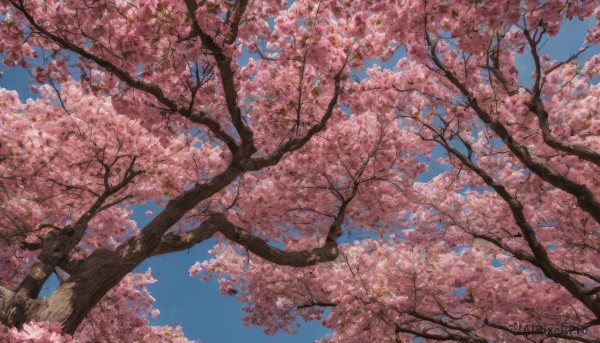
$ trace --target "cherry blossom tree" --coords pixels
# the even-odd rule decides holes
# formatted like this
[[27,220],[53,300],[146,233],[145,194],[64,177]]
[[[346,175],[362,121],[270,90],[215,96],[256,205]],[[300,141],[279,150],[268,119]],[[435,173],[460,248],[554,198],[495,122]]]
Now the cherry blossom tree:
[[[245,323],[265,326],[268,334],[281,330],[293,332],[298,319],[318,320],[335,331],[324,342],[403,342],[418,337],[426,341],[482,342],[560,340],[595,342],[600,336],[600,150],[597,84],[600,58],[592,53],[600,38],[596,1],[293,1],[71,1],[0,0],[0,52],[5,66],[29,68],[37,98],[22,104],[16,91],[0,90],[0,237],[3,266],[0,270],[0,317],[7,340],[50,341],[187,341],[179,328],[149,326],[147,317],[159,315],[145,286],[154,281],[151,273],[131,274],[135,267],[150,257],[184,250],[215,236],[214,259],[192,266],[189,274],[220,278],[221,291],[248,304]],[[593,22],[582,48],[563,61],[544,53],[544,43],[557,34],[566,20]],[[416,182],[436,149],[446,152],[438,161],[449,167],[428,182]],[[132,218],[135,205],[159,203],[163,209],[141,228]],[[40,290],[53,273],[62,281],[47,298],[40,298]],[[522,76],[515,59],[530,58],[535,65],[530,77]],[[370,60],[395,61],[393,69],[363,67]]]

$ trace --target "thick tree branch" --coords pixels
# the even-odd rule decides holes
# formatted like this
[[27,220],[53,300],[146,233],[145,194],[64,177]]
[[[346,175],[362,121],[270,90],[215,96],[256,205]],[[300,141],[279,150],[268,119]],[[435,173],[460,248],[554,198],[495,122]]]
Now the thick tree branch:
[[272,246],[266,241],[259,237],[229,222],[223,214],[214,214],[196,229],[182,234],[166,234],[151,255],[155,255],[188,249],[201,242],[211,237],[217,232],[222,233],[225,237],[234,242],[239,244],[254,254],[266,260],[279,265],[284,265],[298,267],[303,267],[313,265],[320,262],[326,262],[334,260],[339,254],[337,246],[337,239],[341,234],[345,209],[345,205],[340,211],[334,222],[331,225],[328,234],[324,243],[321,247],[300,251],[287,251],[276,248]]
[[64,259],[60,260],[57,266],[58,267],[65,272],[69,274],[71,274],[75,273],[82,263],[82,260],[73,260],[66,258],[62,258]]
[[109,182],[111,171],[111,166],[100,161],[103,166],[104,172],[103,179],[105,188],[103,193],[98,197],[90,207],[71,227],[67,227],[59,230],[55,229],[45,236],[42,240],[41,247],[42,251],[38,256],[36,261],[18,287],[16,291],[33,299],[37,298],[44,284],[61,260],[66,259],[75,246],[80,242],[84,235],[89,223],[98,212],[106,208],[106,201],[113,195],[117,193],[131,183],[135,177],[142,172],[132,170],[137,158],[133,157],[121,181],[117,184],[113,186]]
[[310,303],[302,304],[296,306],[296,309],[299,310],[306,308],[319,307],[333,307],[338,306],[338,304],[330,302],[324,302],[311,300],[311,302]]
[[347,206],[357,193],[358,184],[355,184],[352,193],[347,199],[343,199],[337,214],[329,229],[324,243],[321,247],[300,251],[285,251],[272,246],[266,241],[242,228],[236,226],[227,220],[223,213],[213,214],[196,229],[180,234],[168,234],[163,237],[151,255],[155,255],[188,249],[201,242],[211,237],[218,231],[230,240],[241,245],[257,256],[276,264],[298,267],[310,266],[320,262],[326,262],[334,260],[339,254],[337,243],[337,239],[341,236],[343,231],[342,227]]
[[212,237],[219,229],[221,224],[219,216],[212,216],[205,221],[197,228],[188,232],[182,233],[181,234],[169,233],[164,236],[156,248],[152,251],[152,255],[159,255],[189,249],[198,244]]
[[233,17],[232,21],[230,25],[230,31],[227,35],[225,42],[225,44],[233,44],[237,38],[239,26],[248,4],[248,0],[237,0],[233,8],[233,12],[227,12],[227,16],[226,21],[230,21],[231,13],[233,13]]
[[138,235],[130,238],[117,248],[116,253],[124,259],[141,262],[148,257],[153,255],[153,252],[161,242],[164,233],[174,225],[190,210],[202,201],[209,198],[221,190],[232,182],[244,172],[233,162],[225,170],[206,182],[197,184],[192,188],[183,192],[183,193],[169,201],[162,212],[161,212],[149,223],[144,227]]
[[270,245],[264,240],[230,223],[226,223],[219,231],[230,240],[240,244],[254,254],[268,261],[276,264],[297,267],[304,267],[316,264],[322,262],[327,262],[335,260],[339,254],[336,240],[339,231],[341,235],[341,229],[335,221],[331,226],[330,231],[326,239],[324,244],[320,247],[308,250],[298,251],[287,251],[276,248]]

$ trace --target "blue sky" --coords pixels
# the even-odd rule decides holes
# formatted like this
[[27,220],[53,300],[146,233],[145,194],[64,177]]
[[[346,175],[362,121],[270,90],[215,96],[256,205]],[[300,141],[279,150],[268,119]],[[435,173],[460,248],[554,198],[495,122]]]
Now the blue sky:
[[[214,241],[209,240],[187,251],[151,258],[136,268],[139,273],[151,268],[158,282],[148,287],[156,301],[156,306],[161,312],[160,316],[151,323],[155,325],[177,324],[182,326],[187,337],[193,339],[201,339],[203,343],[258,342],[273,343],[277,342],[296,343],[312,342],[321,338],[329,332],[317,322],[305,323],[298,329],[298,334],[292,336],[282,332],[274,336],[265,336],[261,327],[246,328],[242,324],[241,318],[243,305],[230,296],[220,295],[218,281],[199,282],[198,277],[189,277],[187,269],[197,261],[202,261],[212,257],[206,252],[214,245]],[[553,58],[564,59],[581,46],[586,29],[594,23],[591,19],[583,23],[576,20],[565,24],[559,35],[548,42],[543,50]],[[19,68],[7,70],[0,64],[0,70],[4,75],[0,80],[0,87],[18,91],[22,101],[31,96],[27,89],[28,72]],[[527,54],[517,58],[517,66],[520,72],[521,81],[528,84],[533,63]],[[150,219],[143,214],[147,208],[140,208],[133,217],[142,228]],[[429,180],[441,170],[438,166],[432,166],[431,171],[419,179],[422,181]],[[45,292],[47,295],[56,285],[58,281],[54,278],[48,282]],[[582,58],[588,57],[599,52],[596,48],[585,53]],[[389,61],[383,67],[392,67],[396,61]],[[442,154],[438,149],[434,155],[433,161]],[[157,213],[160,208],[149,208]],[[371,66],[373,62],[365,65]],[[365,74],[360,73],[359,77]]]

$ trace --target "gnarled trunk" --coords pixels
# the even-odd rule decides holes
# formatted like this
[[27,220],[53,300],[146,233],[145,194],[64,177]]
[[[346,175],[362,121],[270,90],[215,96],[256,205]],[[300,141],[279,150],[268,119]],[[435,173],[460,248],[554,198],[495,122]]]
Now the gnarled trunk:
[[49,322],[58,322],[62,324],[64,334],[73,334],[88,313],[108,291],[114,287],[142,261],[135,260],[125,261],[114,252],[100,249],[94,252],[78,269],[76,273],[72,275],[53,292],[48,298],[40,299],[31,299],[22,292],[4,292],[4,301],[0,318],[5,325],[18,327],[30,321]]

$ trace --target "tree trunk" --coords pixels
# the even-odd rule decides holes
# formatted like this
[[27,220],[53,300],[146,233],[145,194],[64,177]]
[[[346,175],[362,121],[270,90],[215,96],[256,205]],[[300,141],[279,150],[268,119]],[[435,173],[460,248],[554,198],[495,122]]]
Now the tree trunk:
[[0,316],[4,325],[19,327],[30,321],[45,321],[62,323],[63,333],[73,334],[88,313],[108,291],[114,287],[142,261],[134,260],[125,261],[112,251],[100,249],[94,252],[78,269],[76,273],[72,275],[54,291],[50,297],[43,299],[32,299],[20,292],[14,293],[9,297],[5,299]]

